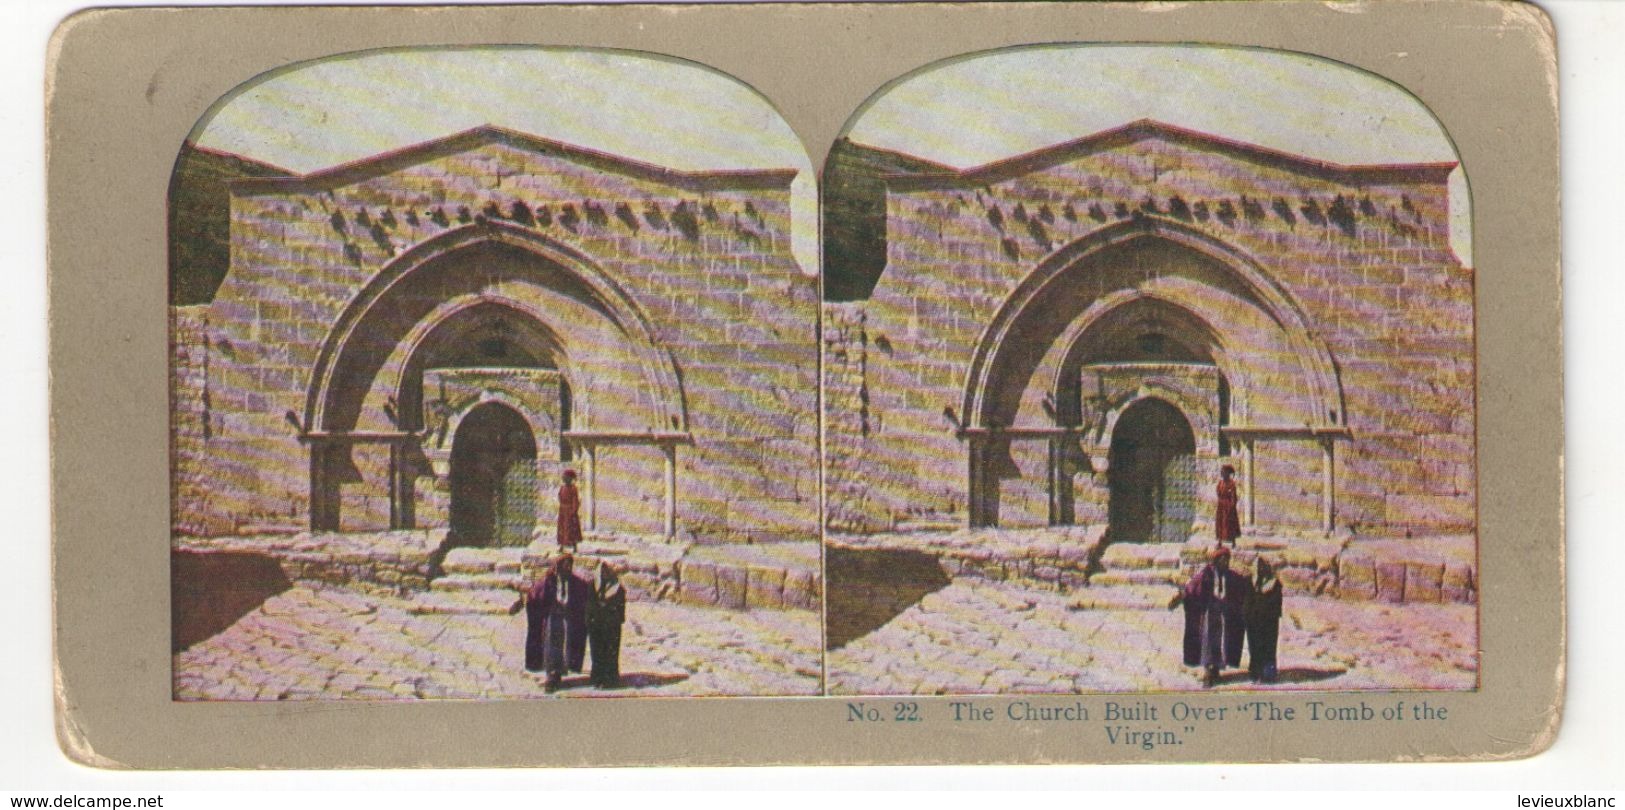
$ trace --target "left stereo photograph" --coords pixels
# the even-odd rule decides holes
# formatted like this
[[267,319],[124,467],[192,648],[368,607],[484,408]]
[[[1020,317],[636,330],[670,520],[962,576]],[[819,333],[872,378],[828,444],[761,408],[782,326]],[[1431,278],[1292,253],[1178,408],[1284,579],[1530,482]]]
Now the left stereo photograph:
[[199,121],[179,153],[169,191],[173,698],[177,700],[399,700],[820,694],[822,687],[817,322],[819,303],[815,175],[806,151],[772,105],[745,84],[703,65],[637,52],[536,47],[373,50],[287,66],[240,85]]

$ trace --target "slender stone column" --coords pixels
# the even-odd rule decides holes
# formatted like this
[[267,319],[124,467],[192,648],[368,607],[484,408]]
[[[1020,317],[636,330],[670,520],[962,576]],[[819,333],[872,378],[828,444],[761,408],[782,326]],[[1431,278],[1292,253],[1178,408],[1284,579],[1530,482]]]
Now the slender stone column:
[[310,448],[310,497],[309,506],[311,530],[316,531],[336,531],[339,526],[339,504],[338,493],[330,491],[331,472],[330,456],[335,445],[325,440],[313,439]]
[[413,528],[414,519],[410,491],[411,481],[407,473],[405,455],[405,447],[400,441],[392,441],[390,445],[389,472],[390,488],[390,527],[396,530]]
[[1061,512],[1059,474],[1059,451],[1058,440],[1052,438],[1047,441],[1048,452],[1046,465],[1048,498],[1048,523],[1051,527],[1061,524]]
[[309,516],[311,531],[320,531],[326,528],[326,504],[325,443],[313,440],[309,449],[310,466],[309,471]]
[[416,529],[416,494],[415,490],[416,470],[407,462],[406,447],[401,450],[403,456],[400,468],[401,479],[402,529]]
[[973,528],[984,526],[986,522],[984,503],[985,497],[983,479],[983,458],[984,452],[983,443],[975,436],[968,438],[967,468],[968,486],[967,508],[969,525]]
[[676,502],[677,494],[676,471],[676,444],[668,443],[662,446],[665,458],[665,498],[664,531],[667,538],[675,537],[676,531]]
[[1328,533],[1333,532],[1335,515],[1335,463],[1334,451],[1335,443],[1333,439],[1325,436],[1322,440],[1322,517],[1323,529]]
[[1244,466],[1242,486],[1245,506],[1245,518],[1247,525],[1252,526],[1256,524],[1255,493],[1255,440],[1248,438],[1243,440],[1243,448]]
[[596,530],[596,507],[597,503],[596,490],[596,464],[597,448],[595,444],[587,444],[583,449],[584,453],[583,464],[585,498],[586,504],[586,529],[591,530]]

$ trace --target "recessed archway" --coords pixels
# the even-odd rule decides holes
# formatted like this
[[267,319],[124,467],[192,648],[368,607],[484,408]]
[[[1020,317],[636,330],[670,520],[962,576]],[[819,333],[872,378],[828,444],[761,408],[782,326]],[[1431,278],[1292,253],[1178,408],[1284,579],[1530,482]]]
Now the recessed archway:
[[[1006,299],[980,338],[967,378],[960,434],[968,443],[970,524],[974,525],[1038,525],[1053,524],[1075,522],[1073,478],[1101,467],[1088,456],[1108,449],[1099,444],[1125,405],[1156,390],[1176,390],[1187,430],[1196,429],[1193,453],[1212,457],[1228,449],[1227,431],[1265,429],[1313,437],[1346,429],[1338,370],[1324,344],[1307,329],[1304,313],[1285,291],[1242,252],[1180,223],[1142,216],[1097,231],[1043,258]],[[1106,388],[1091,385],[1105,374],[1115,378]]]
[[[304,420],[313,432],[350,431],[376,416],[386,394],[394,394],[388,374],[414,356],[440,325],[465,309],[484,304],[500,304],[520,314],[543,335],[539,340],[567,374],[571,363],[590,363],[599,371],[573,391],[584,414],[590,398],[602,407],[596,419],[607,428],[652,432],[687,431],[687,420],[679,375],[669,354],[657,345],[649,321],[627,293],[587,257],[540,234],[515,226],[487,221],[446,232],[404,253],[376,276],[347,307],[324,344],[314,371]],[[587,387],[604,388],[614,393],[592,398]]]
[[1177,407],[1159,398],[1143,398],[1131,405],[1117,420],[1111,435],[1108,474],[1109,498],[1108,537],[1111,542],[1181,542],[1188,539],[1195,522],[1197,499],[1197,467],[1195,461],[1195,438],[1189,422]]
[[[656,345],[649,322],[630,297],[611,278],[582,255],[535,232],[501,223],[481,222],[439,236],[408,251],[378,274],[347,308],[324,345],[313,374],[305,421],[311,456],[312,529],[339,528],[341,511],[358,502],[375,502],[387,488],[390,528],[413,528],[423,487],[418,480],[439,464],[423,457],[449,448],[454,421],[468,404],[426,389],[429,380],[453,380],[464,400],[494,386],[518,397],[537,443],[546,444],[547,461],[556,466],[572,451],[585,451],[587,485],[591,488],[593,452],[599,444],[658,446],[667,456],[667,494],[673,492],[674,446],[687,441],[687,420],[679,374],[669,353]],[[336,474],[353,456],[374,473],[342,480]],[[476,378],[487,372],[516,378],[488,384]],[[674,532],[673,508],[667,507],[666,533]],[[345,488],[367,491],[367,499],[348,497]],[[426,519],[434,526],[446,513]]]
[[1155,299],[1185,313],[1191,343],[1226,371],[1234,388],[1254,391],[1259,419],[1313,425],[1339,425],[1346,422],[1336,366],[1325,344],[1307,328],[1307,318],[1283,288],[1242,252],[1190,227],[1168,220],[1143,216],[1103,228],[1043,258],[1007,298],[981,336],[971,360],[963,404],[966,424],[974,428],[1048,423],[1038,403],[1052,391],[1045,384],[1066,358],[1082,350],[1074,338],[1105,314],[1136,298]]

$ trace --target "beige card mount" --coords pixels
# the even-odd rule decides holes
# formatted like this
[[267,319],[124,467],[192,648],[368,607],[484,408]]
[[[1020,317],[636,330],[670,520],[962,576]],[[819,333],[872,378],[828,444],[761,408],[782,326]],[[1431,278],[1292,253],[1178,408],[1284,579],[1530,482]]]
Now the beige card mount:
[[88,765],[142,768],[1459,760],[1528,756],[1551,744],[1560,722],[1564,644],[1555,55],[1548,21],[1528,4],[1478,2],[969,4],[94,10],[68,19],[54,42],[48,117],[58,719],[63,750]]

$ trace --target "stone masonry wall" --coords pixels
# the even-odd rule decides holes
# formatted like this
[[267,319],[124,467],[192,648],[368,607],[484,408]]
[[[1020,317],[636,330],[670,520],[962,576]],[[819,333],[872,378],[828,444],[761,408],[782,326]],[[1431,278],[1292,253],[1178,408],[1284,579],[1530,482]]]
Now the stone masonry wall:
[[297,533],[273,535],[190,537],[177,538],[171,552],[201,555],[253,554],[275,561],[288,581],[321,586],[342,586],[367,591],[405,595],[427,590],[434,573],[436,551],[444,544],[446,532],[442,530],[408,530],[357,535]]
[[211,490],[207,454],[208,443],[213,431],[211,397],[207,382],[211,347],[207,337],[208,327],[205,307],[171,307],[170,330],[171,360],[170,370],[171,474],[172,523],[177,533],[187,535],[203,535],[227,532],[234,528],[228,516],[210,508]]
[[[205,512],[211,528],[253,513],[287,514],[308,521],[308,457],[287,414],[302,415],[317,354],[339,314],[365,283],[402,252],[438,234],[484,218],[523,227],[587,255],[623,288],[652,323],[655,344],[670,352],[681,377],[694,446],[679,447],[679,526],[702,540],[769,540],[816,537],[816,345],[809,339],[816,316],[816,284],[791,258],[787,187],[729,188],[727,181],[685,186],[496,140],[342,182],[238,188],[232,200],[233,268],[207,311],[213,351],[208,380],[217,427],[203,454],[213,497],[206,504],[179,493],[180,513]],[[600,526],[613,531],[617,513],[643,514],[660,499],[659,451],[614,447],[599,456]],[[356,452],[354,479],[346,484],[347,530],[379,529],[387,453]],[[176,396],[195,399],[202,394],[189,382]]]
[[[867,302],[825,306],[830,527],[852,531],[875,530],[925,516],[961,524],[965,518],[966,452],[942,411],[959,407],[976,344],[1002,302],[1043,257],[1082,236],[1139,214],[1178,222],[1248,254],[1295,300],[1338,364],[1352,441],[1337,444],[1338,525],[1378,534],[1469,529],[1475,522],[1474,484],[1473,275],[1448,248],[1448,194],[1444,183],[1403,182],[1391,173],[1366,184],[1351,185],[1217,148],[1146,138],[989,182],[910,181],[888,194],[888,268]],[[1318,517],[1319,448],[1303,441],[1259,443],[1259,522],[1289,526],[1312,525]]]

